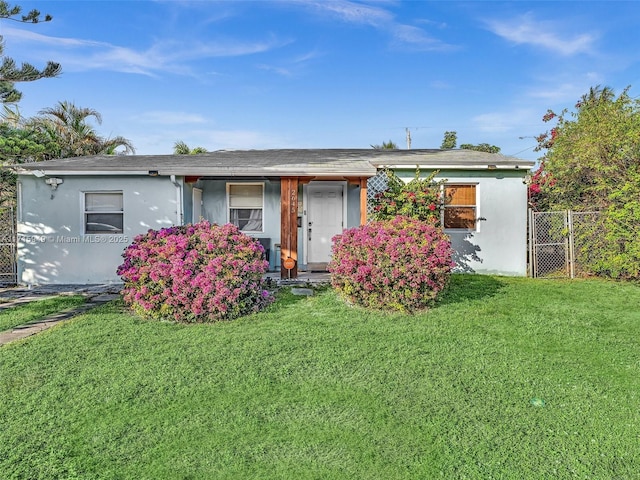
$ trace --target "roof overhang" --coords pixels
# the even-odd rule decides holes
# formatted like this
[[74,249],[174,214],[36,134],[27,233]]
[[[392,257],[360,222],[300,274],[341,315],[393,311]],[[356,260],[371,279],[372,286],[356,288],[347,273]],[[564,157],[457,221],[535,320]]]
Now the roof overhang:
[[531,163],[513,164],[486,164],[482,165],[478,164],[426,164],[382,164],[376,166],[379,168],[386,168],[394,170],[398,170],[416,168],[427,170],[529,170],[536,162],[529,162]]
[[319,178],[346,177],[359,177],[364,178],[374,176],[379,168],[386,167],[396,169],[420,168],[426,170],[527,170],[534,166],[534,162],[506,156],[468,150],[440,150],[434,149],[398,150],[350,149],[280,149],[276,150],[246,150],[218,151],[195,155],[128,155],[80,157],[50,160],[45,162],[22,164],[15,167],[17,173],[53,176],[71,175],[78,176],[192,176],[223,178],[248,177],[310,177]]

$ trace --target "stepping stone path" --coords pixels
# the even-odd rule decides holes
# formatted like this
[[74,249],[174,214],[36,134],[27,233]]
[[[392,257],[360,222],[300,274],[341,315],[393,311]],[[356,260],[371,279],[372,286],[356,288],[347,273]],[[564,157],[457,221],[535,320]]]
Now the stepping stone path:
[[4,332],[0,332],[0,346],[33,335],[49,328],[65,320],[69,319],[105,303],[120,298],[119,292],[122,286],[117,284],[109,285],[91,285],[87,286],[53,285],[31,288],[6,288],[0,289],[0,310],[14,307],[28,302],[50,298],[60,295],[83,295],[88,298],[85,304],[50,315],[43,318],[14,328]]
[[[29,287],[20,287],[0,288],[0,311],[33,301],[63,295],[83,295],[87,298],[87,302],[80,306],[51,315],[39,320],[20,326],[8,331],[0,332],[0,346],[19,339],[25,338],[87,311],[101,304],[111,301],[120,297],[119,293],[123,286],[122,284],[106,284],[104,285],[48,285]],[[279,280],[279,273],[274,273],[266,276],[281,286],[292,286],[293,295],[310,296],[314,294],[314,290],[308,286],[326,284],[330,283],[330,276],[328,272],[300,272],[298,279],[286,280]]]
[[291,293],[294,295],[301,296],[313,296],[314,294],[314,290],[310,288],[295,288],[295,287],[291,289]]

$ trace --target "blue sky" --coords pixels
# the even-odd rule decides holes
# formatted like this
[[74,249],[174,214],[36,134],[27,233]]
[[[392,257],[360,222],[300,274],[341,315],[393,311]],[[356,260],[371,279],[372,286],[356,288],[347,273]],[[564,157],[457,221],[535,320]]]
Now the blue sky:
[[411,132],[412,148],[439,148],[446,130],[458,131],[458,143],[488,143],[500,146],[504,154],[536,160],[533,137],[548,128],[540,119],[547,109],[570,108],[592,85],[607,85],[618,93],[630,84],[632,97],[640,92],[640,2],[551,1],[509,2],[292,0],[276,1],[14,1],[26,11],[35,8],[54,17],[52,22],[26,26],[4,20],[0,24],[7,56],[43,67],[47,59],[62,63],[63,73],[59,78],[19,84],[24,96],[18,107],[25,117],[64,100],[101,112],[104,122],[95,128],[104,136],[121,135],[131,140],[138,154],[169,154],[177,140],[208,149],[317,148],[366,148],[390,139],[405,149],[407,130]]

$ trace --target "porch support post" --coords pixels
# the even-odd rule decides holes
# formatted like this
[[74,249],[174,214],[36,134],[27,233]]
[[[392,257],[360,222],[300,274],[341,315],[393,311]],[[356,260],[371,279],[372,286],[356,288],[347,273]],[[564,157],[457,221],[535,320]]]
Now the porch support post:
[[[280,241],[281,249],[281,279],[293,278],[297,278],[298,256],[298,249],[297,242],[298,238],[297,223],[298,201],[298,186],[299,180],[297,177],[281,178],[281,237]],[[291,270],[285,269],[285,261],[288,257],[292,259],[296,262]]]
[[367,184],[368,178],[360,178],[360,225],[365,225],[367,222]]

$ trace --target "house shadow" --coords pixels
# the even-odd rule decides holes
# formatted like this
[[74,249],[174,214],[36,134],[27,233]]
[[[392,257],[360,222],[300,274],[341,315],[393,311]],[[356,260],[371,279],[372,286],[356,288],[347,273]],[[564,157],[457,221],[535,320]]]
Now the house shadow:
[[441,306],[480,300],[485,300],[494,296],[506,285],[498,279],[492,276],[476,274],[453,274],[449,285],[442,293],[438,300],[437,305]]

